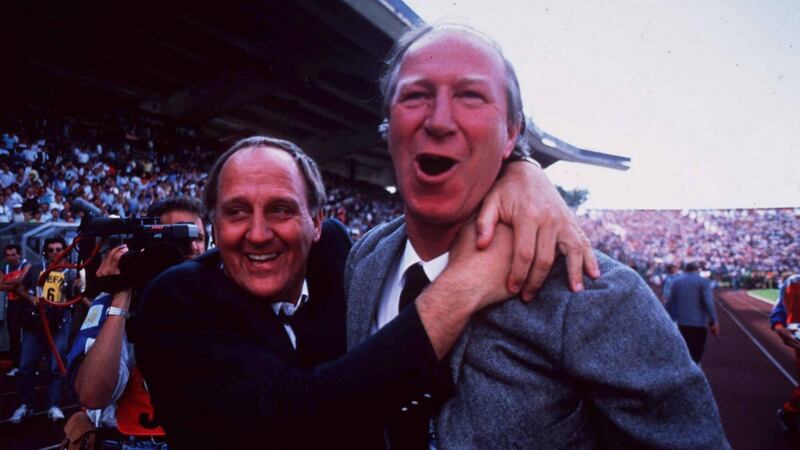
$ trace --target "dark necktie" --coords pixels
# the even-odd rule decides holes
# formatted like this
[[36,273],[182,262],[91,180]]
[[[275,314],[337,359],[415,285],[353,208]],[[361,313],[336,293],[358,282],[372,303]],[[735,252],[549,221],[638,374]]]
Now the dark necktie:
[[[430,418],[433,412],[429,406],[416,402],[404,408],[387,426],[388,436],[391,450],[424,450],[428,448]],[[406,269],[405,283],[400,296],[399,309],[400,313],[408,306],[412,304],[426,286],[431,283],[419,262]]]
[[400,296],[398,312],[402,312],[404,308],[413,303],[422,291],[430,282],[423,269],[421,263],[415,263],[406,270],[406,278],[404,286]]

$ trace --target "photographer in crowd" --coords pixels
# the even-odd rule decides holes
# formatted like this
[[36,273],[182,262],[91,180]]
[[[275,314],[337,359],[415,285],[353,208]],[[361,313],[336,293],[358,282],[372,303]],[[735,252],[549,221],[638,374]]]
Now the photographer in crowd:
[[36,286],[40,273],[46,270],[49,264],[54,263],[66,248],[66,242],[61,236],[45,239],[44,246],[44,259],[39,267],[28,271],[21,285],[17,287],[16,293],[23,303],[22,320],[22,346],[18,379],[18,387],[22,402],[10,418],[11,423],[18,424],[27,416],[31,414],[35,397],[34,380],[37,368],[42,357],[48,357],[48,398],[49,406],[47,417],[54,421],[65,419],[59,405],[64,377],[55,356],[51,354],[51,350],[43,326],[45,320],[59,355],[62,360],[66,354],[71,321],[71,307],[61,307],[47,304],[44,309],[47,313],[42,318],[38,304],[40,297],[55,303],[64,302],[70,298],[77,275],[73,269],[50,272],[43,286]]
[[[82,405],[90,409],[88,415],[99,429],[98,438],[102,443],[99,448],[120,448],[120,444],[135,444],[139,448],[167,449],[163,430],[154,422],[149,396],[134,359],[133,345],[128,341],[125,329],[132,295],[131,288],[110,295],[101,295],[93,302],[69,356],[69,378]],[[161,224],[192,223],[198,227],[199,236],[181,250],[187,260],[205,252],[205,231],[202,220],[202,206],[196,201],[186,198],[168,198],[154,204],[148,211],[148,217],[159,217]],[[129,250],[125,244],[110,249],[96,273],[98,278],[120,274],[119,260]]]

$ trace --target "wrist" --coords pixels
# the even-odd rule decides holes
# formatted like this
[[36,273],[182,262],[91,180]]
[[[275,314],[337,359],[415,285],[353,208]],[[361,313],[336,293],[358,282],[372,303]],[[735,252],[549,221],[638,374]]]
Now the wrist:
[[131,295],[131,291],[129,289],[127,290],[117,292],[112,295],[112,300],[110,306],[120,308],[127,310],[129,308]]
[[434,294],[427,299],[432,299],[441,304],[445,304],[449,303],[448,309],[469,315],[481,309],[488,295],[476,287],[474,281],[469,279],[465,274],[451,267],[450,270],[445,270],[430,287]]
[[107,309],[106,314],[109,317],[116,316],[124,318],[122,319],[126,319],[130,318],[130,314],[128,310],[121,308],[112,306]]

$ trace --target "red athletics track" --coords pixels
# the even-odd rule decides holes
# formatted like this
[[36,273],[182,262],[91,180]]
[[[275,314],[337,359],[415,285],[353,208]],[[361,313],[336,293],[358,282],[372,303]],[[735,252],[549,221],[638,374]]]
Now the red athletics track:
[[787,399],[797,377],[795,368],[793,351],[786,347],[769,327],[768,316],[772,306],[747,295],[745,291],[732,291],[718,290],[715,294],[717,302],[717,313],[721,328],[719,340],[709,337],[702,363],[702,367],[708,378],[719,407],[725,432],[733,448],[737,450],[776,449],[800,448],[800,444],[794,442],[780,430],[776,417],[776,411]]

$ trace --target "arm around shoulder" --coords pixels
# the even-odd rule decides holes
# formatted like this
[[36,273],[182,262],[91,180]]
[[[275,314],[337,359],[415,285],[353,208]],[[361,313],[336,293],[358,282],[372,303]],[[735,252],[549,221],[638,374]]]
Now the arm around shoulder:
[[[422,392],[434,383],[437,360],[415,308],[409,308],[393,322],[367,341],[339,359],[306,370],[293,366],[291,354],[282,350],[279,344],[244,331],[229,312],[221,309],[225,302],[207,298],[194,289],[190,295],[180,292],[185,280],[162,276],[148,288],[134,332],[138,364],[148,383],[156,410],[166,418],[165,426],[178,422],[197,427],[209,426],[216,430],[262,429],[266,424],[271,427],[294,426],[299,420],[311,427],[326,420],[345,420],[352,422],[371,420],[399,409],[415,391]],[[231,302],[232,292],[224,301]]]

